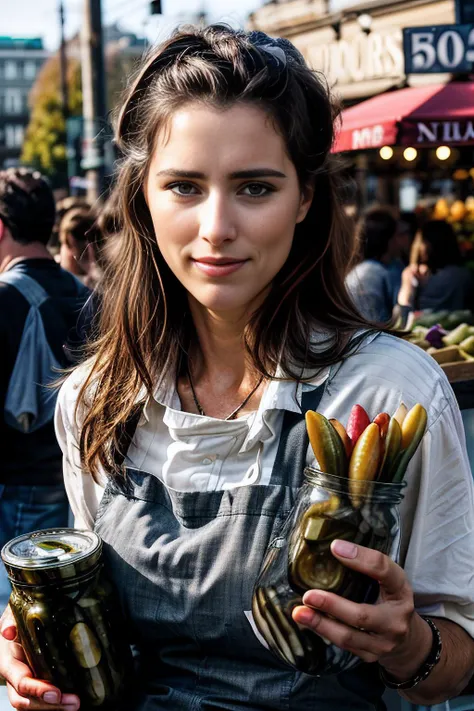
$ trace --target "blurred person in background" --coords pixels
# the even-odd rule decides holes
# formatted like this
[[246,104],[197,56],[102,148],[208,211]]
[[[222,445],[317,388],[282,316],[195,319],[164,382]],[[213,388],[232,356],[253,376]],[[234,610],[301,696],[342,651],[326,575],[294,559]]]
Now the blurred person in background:
[[[99,207],[96,218],[87,236],[96,236],[93,240],[95,257],[94,264],[94,272],[95,280],[89,280],[87,285],[94,289],[80,313],[78,324],[78,331],[81,342],[86,342],[97,333],[102,302],[101,294],[102,290],[100,278],[117,251],[120,243],[119,237],[121,228],[121,224],[116,203],[115,192]],[[64,253],[65,261],[64,267],[68,269],[73,259],[72,269],[77,268],[78,262],[74,260],[74,252],[66,250],[63,246],[60,254]],[[64,231],[70,223],[68,217],[65,217]]]
[[396,235],[396,249],[397,255],[387,264],[389,282],[391,286],[391,294],[393,302],[397,304],[400,289],[402,285],[402,275],[404,270],[410,262],[410,251],[416,234],[418,229],[418,222],[416,214],[413,212],[405,211],[400,213],[397,226]]
[[88,208],[78,207],[66,212],[59,226],[60,257],[59,262],[62,267],[76,276],[89,288],[94,289],[100,279],[102,271],[101,258],[102,240],[102,232],[97,222],[97,214]]
[[[90,292],[81,282],[58,265],[47,248],[55,220],[55,206],[51,188],[39,172],[24,168],[0,171],[0,406],[0,440],[3,444],[0,472],[0,547],[13,537],[35,529],[68,525],[68,506],[62,478],[62,455],[54,433],[53,418],[55,392],[42,386],[44,381],[38,382],[37,366],[40,360],[44,364],[43,354],[51,354],[58,366],[64,368],[70,365],[69,347],[77,347],[76,325],[79,313]],[[11,593],[4,568],[0,565],[0,608],[5,606]],[[17,413],[13,406],[27,396],[34,407]],[[49,381],[57,379],[59,372],[50,372],[45,379]],[[36,300],[35,307],[28,301],[32,293]]]
[[59,252],[60,248],[59,233],[59,227],[63,218],[67,212],[73,209],[81,208],[88,209],[90,206],[85,197],[77,196],[69,196],[56,202],[56,215],[55,222],[51,236],[48,242],[48,249],[59,263]]
[[411,299],[413,307],[422,310],[428,309],[453,311],[473,308],[474,286],[470,271],[464,266],[462,257],[454,230],[450,224],[443,220],[428,220],[420,229],[413,244],[410,261],[411,265],[407,270],[413,274]]
[[398,221],[388,208],[380,207],[370,208],[360,219],[356,228],[356,235],[359,252],[359,263],[351,269],[346,279],[346,285],[359,311],[368,319],[375,322],[386,322],[391,319],[396,300],[393,293],[393,285],[389,275],[388,266],[394,260],[400,257],[400,250],[398,234]]

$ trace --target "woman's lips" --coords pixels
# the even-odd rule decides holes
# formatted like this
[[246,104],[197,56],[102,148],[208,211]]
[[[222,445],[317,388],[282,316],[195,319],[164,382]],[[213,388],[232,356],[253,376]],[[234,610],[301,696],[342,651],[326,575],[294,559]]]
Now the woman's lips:
[[213,262],[202,260],[192,260],[195,266],[207,275],[213,277],[221,277],[229,275],[241,268],[248,260],[244,260],[223,262]]

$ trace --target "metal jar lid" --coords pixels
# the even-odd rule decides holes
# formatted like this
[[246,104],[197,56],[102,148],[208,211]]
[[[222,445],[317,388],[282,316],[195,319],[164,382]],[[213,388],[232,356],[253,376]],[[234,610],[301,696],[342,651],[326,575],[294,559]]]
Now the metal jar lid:
[[44,529],[19,536],[9,541],[2,549],[1,556],[12,582],[36,584],[44,584],[57,578],[66,579],[85,573],[98,562],[101,556],[102,544],[100,537],[92,531],[85,531],[68,528],[63,529]]

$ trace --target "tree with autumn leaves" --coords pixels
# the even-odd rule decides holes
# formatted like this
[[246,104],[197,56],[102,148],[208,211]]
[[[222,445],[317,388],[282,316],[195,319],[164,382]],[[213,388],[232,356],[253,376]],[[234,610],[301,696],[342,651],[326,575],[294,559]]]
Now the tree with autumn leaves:
[[[50,177],[54,187],[66,184],[67,178],[66,129],[63,112],[60,85],[60,68],[59,55],[55,55],[47,60],[39,72],[37,79],[30,93],[29,102],[31,112],[30,121],[27,129],[21,158],[22,162],[36,168]],[[79,59],[68,58],[67,78],[68,94],[68,110],[70,116],[80,116],[82,112],[81,72]]]
[[[29,102],[31,112],[30,121],[26,131],[21,158],[22,162],[36,168],[49,177],[54,187],[67,185],[67,161],[66,128],[62,107],[59,52],[44,64],[30,93]],[[107,105],[112,111],[117,103],[128,78],[133,73],[143,47],[139,40],[136,51],[125,51],[128,37],[136,39],[134,35],[124,34],[125,43],[115,40],[106,44],[105,59],[107,82]],[[82,115],[82,99],[80,53],[79,39],[76,37],[68,42],[67,78],[68,96],[68,115],[73,117]],[[111,28],[117,36],[119,28]]]

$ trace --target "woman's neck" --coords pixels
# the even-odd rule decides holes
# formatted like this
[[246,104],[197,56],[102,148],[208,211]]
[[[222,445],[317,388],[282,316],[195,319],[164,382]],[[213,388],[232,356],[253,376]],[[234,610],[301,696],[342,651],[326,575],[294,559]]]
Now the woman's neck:
[[[222,314],[205,310],[191,302],[191,311],[198,340],[198,347],[190,350],[188,366],[195,392],[193,394],[189,378],[186,373],[181,377],[178,387],[183,409],[196,412],[195,394],[198,399],[199,405],[207,415],[219,418],[226,418],[244,400],[255,387],[260,377],[251,364],[244,346],[244,331],[248,318],[248,314]],[[238,413],[242,415],[257,408],[261,398],[262,386],[252,396],[247,405]]]
[[191,309],[199,345],[199,350],[191,354],[191,365],[197,381],[202,377],[213,378],[218,377],[223,386],[234,387],[243,381],[246,373],[249,369],[248,358],[245,351],[243,335],[247,319],[244,314],[222,314],[199,308],[194,308],[191,304]]

